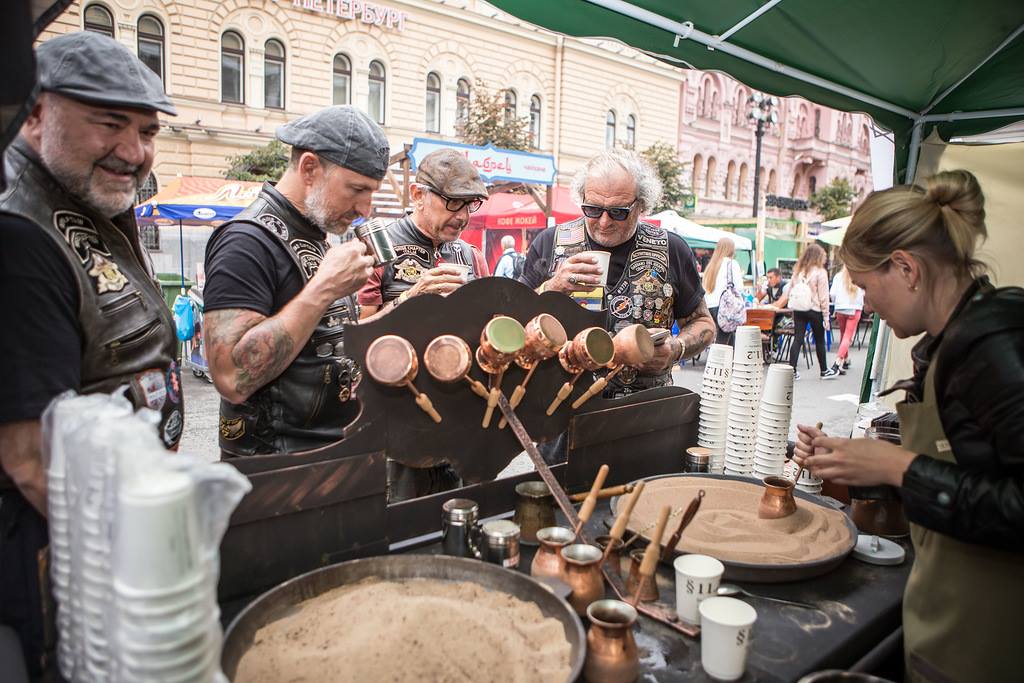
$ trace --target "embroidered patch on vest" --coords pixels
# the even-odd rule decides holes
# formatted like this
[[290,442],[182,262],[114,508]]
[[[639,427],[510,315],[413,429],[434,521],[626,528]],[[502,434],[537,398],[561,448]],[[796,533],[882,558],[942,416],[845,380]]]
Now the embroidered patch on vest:
[[167,418],[162,430],[162,438],[166,446],[171,447],[179,441],[183,427],[183,420],[181,411],[178,409],[174,409]]
[[306,240],[296,239],[289,244],[291,248],[297,257],[301,267],[307,280],[313,277],[323,259],[323,255],[320,250],[312,243]]
[[111,257],[110,253],[100,239],[93,221],[85,215],[63,210],[54,211],[53,218],[55,226],[79,258],[82,265],[87,265],[93,253],[98,253],[104,256]]
[[412,258],[407,258],[403,260],[395,263],[393,267],[394,279],[414,284],[419,281],[426,269],[419,262]]
[[96,281],[97,294],[103,294],[107,292],[120,292],[129,282],[115,262],[105,257],[96,251],[92,256],[92,266],[88,273]]
[[265,213],[257,216],[257,220],[272,231],[280,239],[287,242],[289,238],[289,231],[284,221],[277,216],[269,213]]
[[241,438],[245,433],[245,424],[243,418],[227,419],[222,416],[220,420],[219,430],[220,436],[226,440],[232,441]]

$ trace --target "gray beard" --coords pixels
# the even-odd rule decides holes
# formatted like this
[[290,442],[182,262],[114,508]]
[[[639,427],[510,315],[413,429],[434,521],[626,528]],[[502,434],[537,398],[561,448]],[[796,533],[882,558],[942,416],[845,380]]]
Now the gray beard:
[[339,221],[333,220],[328,211],[326,204],[325,184],[321,184],[310,191],[306,198],[304,207],[307,220],[323,232],[342,236],[348,229],[348,225],[339,225]]
[[63,164],[62,148],[65,142],[61,137],[48,130],[44,129],[41,142],[40,157],[44,165],[54,177],[69,193],[107,218],[112,218],[130,209],[134,204],[135,196],[134,192],[125,196],[111,195],[102,195],[92,189],[92,172],[84,174]]

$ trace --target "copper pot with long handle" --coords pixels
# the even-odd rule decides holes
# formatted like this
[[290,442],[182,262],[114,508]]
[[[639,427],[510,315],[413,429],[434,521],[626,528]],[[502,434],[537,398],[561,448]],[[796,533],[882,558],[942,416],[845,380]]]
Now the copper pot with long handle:
[[563,579],[570,587],[572,592],[569,598],[569,603],[580,616],[585,615],[587,607],[593,602],[601,598],[605,592],[604,580],[601,569],[603,554],[600,548],[587,544],[573,544],[562,548],[562,557],[564,561],[564,570]]
[[[567,335],[561,323],[550,314],[544,313],[534,317],[524,326],[525,334],[525,343],[521,351],[515,355],[515,363],[528,372],[522,381],[518,384],[509,398],[510,407],[514,409],[518,406],[525,394],[527,385],[532,377],[535,370],[542,361],[555,357],[567,341]],[[503,415],[499,422],[498,429],[503,429],[507,423]]]
[[631,683],[636,680],[639,674],[639,653],[632,630],[639,614],[634,607],[623,601],[607,599],[597,601],[588,606],[587,615],[591,623],[587,638],[587,651],[584,667],[584,679],[590,683]]
[[563,367],[572,377],[564,383],[546,411],[548,416],[553,415],[561,403],[571,394],[574,384],[585,371],[595,371],[607,366],[614,359],[614,343],[607,331],[598,327],[591,327],[583,330],[579,333],[559,351],[559,360]]
[[469,375],[473,360],[473,354],[468,344],[460,337],[448,334],[440,336],[431,341],[425,350],[423,359],[424,365],[431,376],[436,380],[443,383],[453,383],[465,380],[470,386],[474,393],[486,400],[488,396],[488,390],[482,383]]
[[487,407],[482,423],[483,429],[488,427],[499,397],[501,383],[505,371],[525,344],[525,329],[516,319],[506,316],[495,316],[486,324],[481,332],[480,343],[475,355],[478,363],[484,371],[491,375]]
[[531,575],[535,577],[548,577],[562,579],[564,572],[564,561],[561,554],[563,548],[575,542],[575,534],[570,528],[556,526],[541,528],[536,535],[539,546],[531,565]]
[[633,324],[622,329],[613,338],[614,353],[608,374],[596,380],[587,391],[574,401],[572,405],[573,409],[577,409],[594,396],[600,394],[611,380],[626,367],[638,368],[648,362],[654,355],[655,345],[647,328],[640,324]]
[[384,335],[375,340],[367,349],[365,363],[368,374],[376,381],[381,384],[394,387],[405,386],[412,392],[419,407],[437,423],[442,421],[440,414],[435,410],[428,396],[417,389],[413,383],[418,371],[418,359],[414,348],[408,340],[396,335]]

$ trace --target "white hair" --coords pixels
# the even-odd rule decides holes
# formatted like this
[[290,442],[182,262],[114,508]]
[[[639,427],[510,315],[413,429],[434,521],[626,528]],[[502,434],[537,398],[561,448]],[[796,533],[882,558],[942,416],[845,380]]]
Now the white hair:
[[501,245],[503,249],[513,248],[515,245],[515,238],[510,235],[506,235],[501,238]]
[[662,193],[662,183],[651,163],[641,155],[629,150],[614,148],[605,151],[588,160],[584,166],[575,174],[571,186],[572,197],[577,204],[584,203],[587,179],[605,177],[614,173],[623,171],[635,180],[636,186],[636,195],[640,213],[647,213],[659,204]]

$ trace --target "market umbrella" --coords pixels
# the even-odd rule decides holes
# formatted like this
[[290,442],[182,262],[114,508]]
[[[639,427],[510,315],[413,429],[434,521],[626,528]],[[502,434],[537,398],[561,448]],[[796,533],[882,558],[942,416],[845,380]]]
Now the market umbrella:
[[[531,230],[547,228],[547,217],[531,195],[500,192],[491,195],[479,210],[470,217],[469,227],[487,229],[524,229]],[[555,186],[552,191],[552,213],[557,223],[566,222],[582,216],[581,208],[571,199],[569,188]]]
[[845,236],[847,228],[853,216],[846,216],[840,218],[834,219],[821,223],[821,227],[829,229],[827,231],[819,234],[815,238],[816,240],[831,246],[840,246]]
[[728,237],[733,241],[736,249],[740,251],[750,251],[754,248],[750,239],[731,232],[701,225],[684,217],[680,216],[673,210],[666,210],[646,218],[658,223],[662,227],[677,234],[685,240],[690,247],[714,249],[721,237]]

